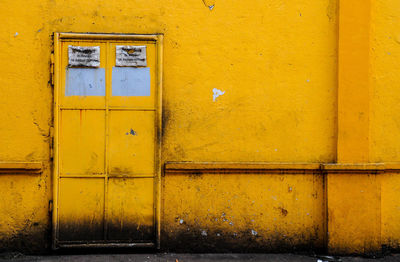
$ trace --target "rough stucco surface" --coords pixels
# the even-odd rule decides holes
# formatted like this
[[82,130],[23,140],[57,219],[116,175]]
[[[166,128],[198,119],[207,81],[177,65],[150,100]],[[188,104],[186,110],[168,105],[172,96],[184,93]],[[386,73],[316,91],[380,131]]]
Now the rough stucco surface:
[[284,175],[276,174],[194,174],[186,176],[182,174],[175,175],[167,173],[163,189],[164,195],[162,245],[165,250],[179,251],[192,250],[192,252],[207,252],[211,250],[218,252],[251,252],[314,251],[323,250],[325,235],[324,192],[322,175],[316,173]]
[[[372,94],[371,105],[372,119],[370,124],[371,130],[371,142],[370,146],[371,158],[371,162],[399,162],[400,147],[399,124],[400,123],[399,104],[400,95],[398,91],[398,87],[400,83],[399,73],[400,45],[400,31],[397,24],[399,18],[400,4],[398,1],[390,1],[376,0],[372,6],[372,11],[371,68]],[[399,189],[399,174],[397,173],[389,173],[381,178],[382,228],[382,241],[387,247],[399,250],[400,246],[400,230],[398,222],[400,218]]]
[[[221,161],[332,161],[334,156],[336,61],[336,33],[335,4],[325,0],[314,3],[298,0],[293,2],[277,1],[266,4],[254,1],[249,3],[218,2],[212,11],[205,7],[202,1],[187,1],[178,3],[173,1],[137,1],[134,6],[128,1],[94,3],[89,1],[60,1],[32,2],[28,11],[22,1],[3,1],[4,13],[1,40],[2,49],[8,52],[1,52],[3,99],[7,98],[2,105],[2,120],[8,123],[14,120],[17,124],[12,128],[2,130],[2,135],[5,139],[0,155],[5,159],[17,159],[26,160],[26,156],[34,152],[31,157],[38,159],[47,159],[47,146],[41,135],[48,135],[48,127],[51,120],[51,90],[47,84],[49,77],[49,62],[52,32],[165,33],[164,98],[166,117],[164,140],[164,159],[200,161],[206,160]],[[227,92],[213,104],[212,88],[220,89]],[[17,102],[25,106],[10,110]],[[32,122],[36,119],[41,130]]]
[[[52,32],[156,33],[165,33],[163,160],[176,161],[314,161],[329,162],[335,159],[336,51],[336,2],[332,0],[313,2],[303,0],[262,2],[254,1],[239,2],[229,1],[213,2],[214,8],[208,8],[202,0],[179,1],[108,1],[31,1],[28,8],[26,1],[2,1],[0,36],[0,49],[1,89],[0,106],[1,136],[0,161],[42,161],[45,167],[42,175],[33,177],[9,175],[1,177],[0,226],[0,238],[3,242],[2,248],[15,247],[12,238],[33,249],[45,250],[49,228],[48,200],[52,197],[49,162],[50,130],[52,123],[52,89],[50,85],[50,54],[52,50]],[[226,92],[213,103],[213,88]]]
[[372,93],[371,105],[372,110],[371,133],[371,162],[399,162],[400,144],[399,122],[400,118],[399,109],[399,103],[400,95],[397,88],[400,83],[399,73],[400,43],[400,31],[397,26],[397,22],[399,18],[400,5],[398,1],[386,1],[378,0],[374,2],[371,21],[373,36],[371,42],[371,78],[373,88]]

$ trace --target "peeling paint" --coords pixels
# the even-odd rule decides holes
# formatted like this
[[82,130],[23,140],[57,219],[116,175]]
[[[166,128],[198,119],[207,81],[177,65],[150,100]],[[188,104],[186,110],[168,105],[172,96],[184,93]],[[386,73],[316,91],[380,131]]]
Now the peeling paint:
[[211,91],[213,91],[213,101],[215,102],[218,97],[226,93],[224,92],[226,91],[222,91],[218,89],[215,88]]
[[210,12],[211,11],[214,9],[215,5],[215,0],[202,0],[204,5],[209,8]]
[[134,129],[129,129],[131,130],[125,134],[127,135],[131,135],[133,136],[137,135],[136,131],[132,130]]
[[333,0],[329,0],[328,6],[327,6],[326,10],[326,14],[330,22],[335,22],[337,18],[338,2],[338,1]]

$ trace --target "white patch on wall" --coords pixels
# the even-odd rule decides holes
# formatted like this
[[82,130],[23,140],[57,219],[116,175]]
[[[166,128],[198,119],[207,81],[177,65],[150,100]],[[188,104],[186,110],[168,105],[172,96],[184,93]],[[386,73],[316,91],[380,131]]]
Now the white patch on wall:
[[143,67],[147,66],[146,51],[146,46],[131,46],[125,45],[127,46],[116,46],[116,66],[123,67]]
[[67,68],[66,75],[65,92],[65,96],[105,96],[105,68]]
[[100,67],[100,46],[71,46],[71,44],[68,48],[68,66],[71,67]]
[[214,88],[213,91],[213,101],[215,102],[217,98],[225,93],[225,91],[222,91],[218,89]]
[[113,67],[112,72],[112,96],[150,96],[150,68],[140,68],[118,67]]

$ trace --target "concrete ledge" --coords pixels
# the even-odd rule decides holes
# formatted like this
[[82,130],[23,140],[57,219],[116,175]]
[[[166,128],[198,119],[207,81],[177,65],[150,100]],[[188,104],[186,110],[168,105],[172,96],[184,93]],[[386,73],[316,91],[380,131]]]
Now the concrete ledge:
[[0,162],[0,174],[17,174],[34,175],[41,174],[42,172],[43,166],[41,162]]
[[165,173],[173,174],[182,173],[253,173],[266,173],[264,174],[273,173],[311,173],[320,172],[320,164],[316,163],[276,163],[254,162],[167,162],[164,167]]
[[351,173],[361,173],[369,174],[373,173],[375,174],[387,172],[400,173],[400,163],[331,163],[322,164],[318,163],[279,163],[257,162],[167,162],[164,166],[165,173],[170,173],[174,174],[179,173],[194,173],[198,172],[203,173],[265,173],[274,173],[278,172],[285,173],[313,173],[317,172],[324,173],[342,173],[346,174]]
[[373,173],[375,174],[379,173],[383,173],[385,170],[385,164],[383,163],[336,163],[334,164],[321,164],[321,169],[325,171],[325,173],[340,173],[344,174],[353,173],[363,173],[368,174]]

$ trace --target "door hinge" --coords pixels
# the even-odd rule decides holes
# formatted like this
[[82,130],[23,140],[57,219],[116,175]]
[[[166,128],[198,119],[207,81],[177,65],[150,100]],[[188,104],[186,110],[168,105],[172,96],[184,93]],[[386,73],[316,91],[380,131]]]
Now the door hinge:
[[53,159],[54,157],[54,127],[51,126],[50,129],[49,133],[50,135],[50,143],[49,141],[50,147],[50,158]]
[[53,200],[49,200],[49,213],[52,213],[53,211]]
[[51,86],[55,87],[54,86],[54,53],[51,53],[50,60],[50,82]]

